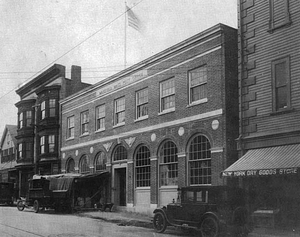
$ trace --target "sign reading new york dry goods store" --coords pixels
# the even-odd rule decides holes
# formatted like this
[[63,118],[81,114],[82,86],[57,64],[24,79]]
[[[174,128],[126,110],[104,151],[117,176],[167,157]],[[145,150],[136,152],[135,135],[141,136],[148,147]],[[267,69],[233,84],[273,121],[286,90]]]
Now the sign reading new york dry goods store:
[[240,177],[259,176],[263,176],[278,175],[282,175],[297,174],[298,170],[298,168],[282,168],[280,169],[267,169],[251,170],[233,171],[223,171],[222,174],[223,177]]

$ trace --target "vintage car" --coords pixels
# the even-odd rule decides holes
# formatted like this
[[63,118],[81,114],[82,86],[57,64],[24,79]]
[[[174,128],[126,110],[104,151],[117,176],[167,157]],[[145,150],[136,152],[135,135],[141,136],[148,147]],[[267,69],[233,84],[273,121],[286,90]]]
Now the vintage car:
[[14,184],[9,182],[0,182],[0,203],[7,203],[5,204],[11,205],[13,204],[14,188]]
[[[36,213],[43,209],[54,209],[58,211],[64,211],[71,212],[77,209],[85,207],[93,207],[94,202],[96,205],[99,198],[100,200],[99,194],[102,189],[103,183],[105,178],[108,174],[108,172],[101,172],[103,173],[87,174],[75,174],[71,173],[67,174],[47,175],[44,176],[36,175],[29,181],[29,189],[26,197],[21,198],[17,203],[17,207],[19,211],[23,211],[25,207],[28,208],[32,208]],[[112,205],[105,204],[100,208],[104,209],[107,207],[111,209]]]
[[184,187],[178,190],[178,198],[166,206],[154,210],[153,226],[156,231],[160,233],[164,232],[168,226],[180,227],[184,230],[194,229],[201,232],[201,237],[206,237],[227,236],[227,233],[230,232],[228,236],[247,236],[251,229],[251,220],[245,205],[245,194],[243,190],[238,188],[232,188],[224,186],[216,186],[194,187]]

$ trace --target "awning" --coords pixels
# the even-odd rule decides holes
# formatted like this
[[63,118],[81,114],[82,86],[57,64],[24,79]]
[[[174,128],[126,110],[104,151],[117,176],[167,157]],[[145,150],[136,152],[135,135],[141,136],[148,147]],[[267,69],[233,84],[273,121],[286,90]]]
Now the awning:
[[222,177],[240,177],[259,176],[282,175],[297,174],[298,170],[300,167],[300,143],[295,145],[291,145],[271,147],[266,148],[249,150],[246,154],[222,172]]

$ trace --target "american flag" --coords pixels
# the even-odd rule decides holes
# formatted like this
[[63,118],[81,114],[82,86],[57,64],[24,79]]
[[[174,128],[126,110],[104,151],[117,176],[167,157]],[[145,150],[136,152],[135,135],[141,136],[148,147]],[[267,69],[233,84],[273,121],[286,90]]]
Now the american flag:
[[127,5],[126,7],[127,13],[128,25],[138,31],[139,31],[139,20],[133,12]]

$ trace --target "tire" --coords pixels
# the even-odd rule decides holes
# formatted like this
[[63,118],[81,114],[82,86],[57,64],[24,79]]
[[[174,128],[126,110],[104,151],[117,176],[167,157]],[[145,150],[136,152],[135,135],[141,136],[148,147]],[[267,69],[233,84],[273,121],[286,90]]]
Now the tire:
[[165,217],[162,212],[159,212],[155,213],[153,220],[153,225],[155,230],[159,233],[163,233],[166,229],[167,225],[167,221]]
[[217,220],[213,217],[210,216],[206,217],[202,220],[200,229],[202,237],[217,237],[219,233],[219,228]]
[[19,211],[23,211],[25,207],[25,206],[22,200],[19,200],[17,203],[17,208]]
[[33,208],[35,213],[38,213],[39,212],[40,204],[38,200],[35,200],[33,204]]

